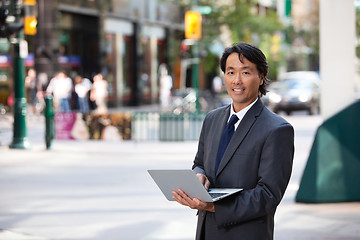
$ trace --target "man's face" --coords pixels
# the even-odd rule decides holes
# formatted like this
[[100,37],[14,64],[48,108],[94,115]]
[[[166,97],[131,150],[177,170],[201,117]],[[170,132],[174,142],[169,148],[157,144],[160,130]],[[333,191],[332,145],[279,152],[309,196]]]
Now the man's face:
[[259,87],[263,82],[263,77],[259,73],[257,69],[255,64],[251,62],[244,57],[242,59],[243,63],[239,59],[239,53],[233,53],[228,56],[226,63],[225,72],[225,84],[229,95],[233,101],[233,106],[236,113],[241,110],[253,102],[258,97]]

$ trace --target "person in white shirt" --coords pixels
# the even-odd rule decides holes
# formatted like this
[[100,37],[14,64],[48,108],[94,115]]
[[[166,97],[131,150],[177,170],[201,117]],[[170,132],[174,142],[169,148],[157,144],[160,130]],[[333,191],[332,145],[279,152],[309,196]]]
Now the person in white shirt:
[[93,85],[90,96],[90,99],[96,103],[97,109],[96,107],[96,112],[102,114],[107,113],[107,103],[108,89],[108,85],[106,80],[104,80],[103,75],[99,73],[100,74],[95,75],[93,79],[94,80]]
[[87,78],[83,78],[83,77],[79,75],[75,77],[75,93],[77,94],[78,98],[78,103],[79,111],[83,113],[88,113],[90,110],[89,105],[88,94],[92,87],[92,85],[91,81]]
[[53,94],[54,98],[54,103],[55,111],[64,112],[71,112],[69,98],[70,100],[73,85],[72,81],[65,73],[61,71],[61,72],[57,73],[54,78],[51,79],[46,91],[48,95],[49,94]]

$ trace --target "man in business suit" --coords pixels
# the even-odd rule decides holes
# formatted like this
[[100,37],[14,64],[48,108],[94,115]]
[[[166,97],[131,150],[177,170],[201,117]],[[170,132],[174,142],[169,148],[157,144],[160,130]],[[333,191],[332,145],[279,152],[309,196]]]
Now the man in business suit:
[[[273,239],[274,225],[274,214],[283,196],[291,175],[294,150],[294,131],[292,126],[282,118],[268,110],[261,102],[260,97],[266,93],[268,66],[264,54],[255,46],[245,43],[239,43],[225,50],[220,61],[221,68],[225,75],[225,82],[228,93],[233,101],[231,105],[219,108],[208,113],[204,121],[199,141],[198,150],[194,161],[193,170],[206,188],[243,188],[243,191],[213,203],[203,202],[196,198],[191,199],[182,190],[174,191],[174,199],[180,203],[193,209],[198,209],[198,222],[196,240],[230,240],[234,239],[255,240],[264,240]],[[234,113],[238,119],[234,125],[235,130],[223,154],[219,153],[224,144],[222,138],[223,130]]]

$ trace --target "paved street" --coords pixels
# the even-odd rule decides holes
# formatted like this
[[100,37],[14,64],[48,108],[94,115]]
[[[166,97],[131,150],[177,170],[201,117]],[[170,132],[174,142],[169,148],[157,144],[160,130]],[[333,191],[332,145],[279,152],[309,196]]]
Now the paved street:
[[[148,174],[146,169],[167,168],[171,169],[190,168],[197,146],[197,142],[145,142],[125,141],[119,142],[97,141],[53,141],[51,150],[46,150],[44,140],[44,119],[40,117],[30,117],[27,122],[29,140],[32,146],[31,150],[17,150],[7,148],[12,139],[11,116],[0,116],[0,240],[37,240],[48,239],[71,240],[194,240],[196,221],[195,211],[166,200]],[[294,199],[312,143],[316,128],[321,122],[320,116],[298,115],[286,117],[295,127],[296,149],[292,178],[285,196],[276,214],[275,240],[326,239],[360,239],[360,203],[306,204],[295,203]]]

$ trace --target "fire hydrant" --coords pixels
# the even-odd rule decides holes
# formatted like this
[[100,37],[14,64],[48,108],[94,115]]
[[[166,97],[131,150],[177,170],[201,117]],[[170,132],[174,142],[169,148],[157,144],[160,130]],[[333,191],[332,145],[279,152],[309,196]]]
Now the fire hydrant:
[[46,148],[49,149],[51,148],[51,141],[54,139],[55,135],[55,127],[54,116],[53,99],[52,95],[46,95],[45,98],[45,109],[44,113],[46,122],[45,134]]

